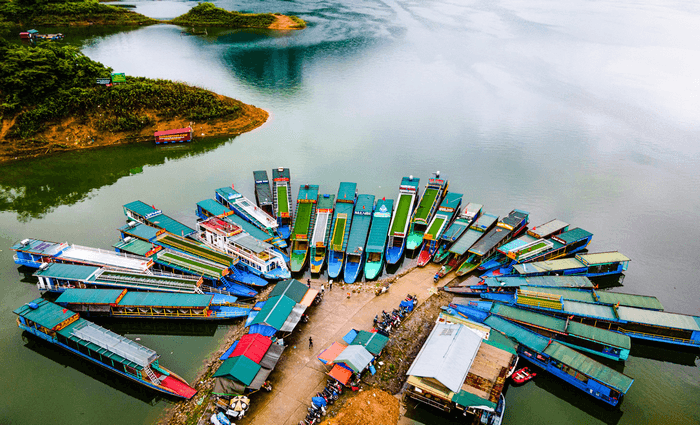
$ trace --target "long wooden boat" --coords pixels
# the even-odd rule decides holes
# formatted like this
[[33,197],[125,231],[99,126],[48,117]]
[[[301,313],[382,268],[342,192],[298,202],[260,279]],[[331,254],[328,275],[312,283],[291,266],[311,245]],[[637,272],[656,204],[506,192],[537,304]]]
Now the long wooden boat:
[[378,276],[382,269],[384,261],[384,252],[386,247],[388,231],[391,224],[394,200],[384,198],[377,201],[373,215],[372,222],[366,246],[366,261],[364,271],[366,280],[370,280],[374,279]]
[[230,209],[239,217],[266,233],[268,237],[261,236],[262,240],[272,244],[278,248],[283,249],[287,247],[286,241],[280,237],[277,231],[278,224],[275,218],[274,218],[258,207],[251,201],[233,188],[233,186],[216,189],[215,194],[215,200]]
[[290,172],[288,168],[280,167],[272,170],[273,180],[273,196],[274,212],[278,222],[278,232],[282,239],[288,239],[291,234],[291,226],[293,221],[292,210],[292,196],[291,189]]
[[406,239],[406,249],[410,251],[414,251],[422,246],[424,233],[428,230],[428,225],[437,211],[449,185],[448,180],[441,178],[439,171],[434,174],[434,177],[429,179],[417,208],[412,218],[409,233]]
[[292,245],[290,255],[290,267],[292,272],[298,272],[305,266],[309,250],[309,243],[315,225],[319,186],[306,184],[300,187],[297,199],[297,206],[294,225],[290,240]]
[[275,217],[274,210],[273,199],[268,176],[266,170],[259,170],[253,172],[255,184],[255,192],[256,202],[259,208],[260,208],[271,217]]
[[496,225],[496,227],[491,230],[468,250],[468,255],[456,272],[457,276],[461,276],[477,268],[482,261],[490,255],[494,253],[496,249],[525,230],[528,222],[529,213],[524,211],[516,209],[510,212],[508,216],[500,220]]
[[450,225],[440,238],[438,249],[433,258],[433,262],[440,264],[449,256],[449,249],[467,230],[476,220],[482,212],[483,205],[474,203],[468,203],[459,215]]
[[525,277],[485,277],[472,277],[453,286],[447,287],[443,287],[443,291],[468,296],[479,296],[484,293],[513,293],[521,287],[566,288],[593,289],[594,285],[591,280],[583,276],[540,276],[524,278]]
[[573,258],[569,258],[516,264],[505,270],[494,270],[490,275],[495,277],[499,276],[504,277],[508,276],[521,277],[563,275],[564,276],[576,276],[599,277],[620,274],[627,270],[630,259],[626,256],[616,251],[598,253],[578,254]]
[[185,380],[159,364],[159,355],[154,351],[126,338],[79,317],[78,313],[69,310],[41,298],[38,298],[13,311],[19,316],[17,321],[19,328],[48,342],[60,347],[77,356],[100,366],[130,380],[165,394],[190,400],[197,392]]
[[458,266],[463,261],[464,257],[469,249],[495,226],[499,219],[498,216],[488,213],[482,213],[478,218],[460,238],[449,248],[447,257],[444,264],[440,269],[435,276],[436,280],[443,277]]
[[123,205],[124,212],[128,219],[134,220],[138,222],[162,229],[170,233],[178,236],[196,238],[196,230],[179,222],[164,214],[159,210],[141,201],[135,201],[130,203]]
[[252,308],[252,304],[244,304],[237,302],[236,296],[225,296],[218,294],[194,294],[132,291],[125,289],[86,289],[72,288],[66,290],[56,299],[55,303],[87,317],[100,317],[192,320],[225,320],[234,318],[247,317]]
[[432,259],[438,248],[438,245],[443,235],[452,222],[461,205],[463,195],[455,192],[450,192],[445,195],[439,208],[432,219],[424,236],[423,248],[420,253],[417,262],[418,266],[423,267]]
[[415,208],[417,202],[419,191],[419,179],[409,175],[409,177],[403,177],[399,189],[398,199],[396,203],[388,235],[388,239],[386,251],[386,262],[391,265],[398,263],[403,255],[411,217]]
[[345,283],[354,283],[362,269],[363,263],[365,256],[365,249],[374,209],[374,195],[362,194],[358,196],[353,213],[352,227],[348,239],[348,243],[346,249],[346,259],[344,269],[344,279]]
[[314,226],[310,252],[310,269],[311,273],[320,273],[325,262],[328,248],[331,229],[333,222],[332,220],[334,208],[335,195],[329,194],[324,194],[319,199],[317,206],[316,222]]
[[341,271],[344,263],[345,250],[347,246],[349,234],[353,217],[353,212],[356,199],[356,191],[357,183],[341,182],[339,186],[332,223],[329,246],[328,263],[328,272],[329,278],[333,279],[337,278]]

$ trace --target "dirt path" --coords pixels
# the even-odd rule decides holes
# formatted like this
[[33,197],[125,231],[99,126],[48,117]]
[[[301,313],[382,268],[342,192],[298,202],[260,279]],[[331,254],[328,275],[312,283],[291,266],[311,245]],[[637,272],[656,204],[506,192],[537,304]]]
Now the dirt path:
[[280,30],[284,30],[301,29],[298,22],[296,22],[288,16],[284,15],[275,15],[276,21],[271,24],[268,29]]

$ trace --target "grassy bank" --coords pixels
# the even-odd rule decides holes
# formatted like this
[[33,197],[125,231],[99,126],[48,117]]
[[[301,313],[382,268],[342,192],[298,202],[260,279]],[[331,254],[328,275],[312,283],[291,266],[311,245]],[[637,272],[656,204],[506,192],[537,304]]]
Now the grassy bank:
[[[278,20],[278,16],[283,16],[268,13],[264,14],[249,14],[226,10],[215,6],[213,3],[206,2],[198,5],[193,8],[187,13],[167,22],[169,23],[184,26],[209,27],[261,28],[268,28]],[[294,21],[294,25],[289,28],[302,28],[306,26],[305,22],[299,18],[291,15],[288,19]]]

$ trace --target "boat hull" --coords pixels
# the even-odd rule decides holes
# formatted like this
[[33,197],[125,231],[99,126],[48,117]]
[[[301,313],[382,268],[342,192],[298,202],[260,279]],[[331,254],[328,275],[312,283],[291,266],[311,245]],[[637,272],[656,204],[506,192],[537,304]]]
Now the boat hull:
[[331,251],[328,260],[328,273],[329,277],[334,279],[338,277],[342,269],[344,261],[344,253],[336,251]]
[[284,225],[280,225],[278,228],[278,232],[281,238],[285,240],[288,240],[291,234],[291,229],[289,225],[285,224]]
[[406,249],[409,251],[414,251],[422,246],[424,233],[420,232],[411,232],[406,239]]
[[305,265],[308,255],[308,251],[298,250],[291,253],[290,260],[290,264],[291,272],[295,273],[301,271]]
[[316,274],[320,273],[322,269],[325,262],[325,255],[321,256],[317,256],[315,255],[315,251],[312,250],[312,252],[310,256],[310,269],[311,273],[316,273]]
[[[346,258],[344,269],[344,282],[350,284],[355,283],[355,282],[360,274],[360,270],[362,270],[362,267],[364,255],[359,255],[359,261],[355,258]],[[356,254],[352,257],[358,257]]]
[[384,257],[382,254],[381,260],[372,262],[366,260],[364,268],[365,280],[372,280],[377,278],[383,267]]
[[386,248],[386,260],[387,264],[393,265],[398,263],[403,255],[404,251],[405,243],[405,239],[400,247],[391,246]]
[[450,254],[448,250],[449,249],[448,244],[443,244],[441,245],[440,245],[432,260],[434,263],[439,264],[445,261],[449,255]]

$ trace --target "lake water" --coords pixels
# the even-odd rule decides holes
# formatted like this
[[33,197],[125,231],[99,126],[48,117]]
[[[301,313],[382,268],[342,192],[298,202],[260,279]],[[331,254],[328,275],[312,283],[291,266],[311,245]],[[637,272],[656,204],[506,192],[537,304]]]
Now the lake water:
[[[339,181],[357,181],[359,192],[395,198],[401,177],[412,173],[424,182],[437,169],[450,181],[450,188],[500,216],[515,208],[529,210],[533,226],[557,217],[594,233],[590,251],[619,250],[632,259],[623,287],[614,291],[657,296],[668,311],[699,315],[698,268],[700,205],[700,9],[695,2],[627,1],[554,2],[530,1],[249,1],[216,3],[228,9],[296,14],[310,23],[304,31],[281,32],[209,29],[207,36],[183,36],[181,28],[165,25],[123,29],[62,29],[68,43],[80,45],[88,56],[129,75],[180,80],[265,108],[272,115],[263,127],[234,139],[200,140],[187,146],[156,147],[146,144],[61,155],[0,166],[0,340],[1,424],[127,424],[152,423],[169,402],[43,344],[23,342],[11,311],[39,295],[28,271],[15,267],[9,245],[27,236],[109,249],[118,238],[116,228],[125,223],[121,205],[140,199],[193,226],[195,202],[212,197],[216,188],[232,184],[252,198],[252,170],[290,167],[295,195],[299,184],[319,184],[322,193],[336,193]],[[523,387],[508,388],[505,424],[700,424],[698,352],[635,344],[630,360],[615,367],[636,380],[619,409],[609,409],[545,374]],[[226,328],[206,325],[161,325],[106,322],[109,327],[158,351],[164,365],[192,380],[206,357],[222,340]],[[187,11],[195,2],[135,2],[136,10],[155,18],[171,18]],[[417,423],[442,423],[447,421],[432,411],[419,408],[408,411]]]

